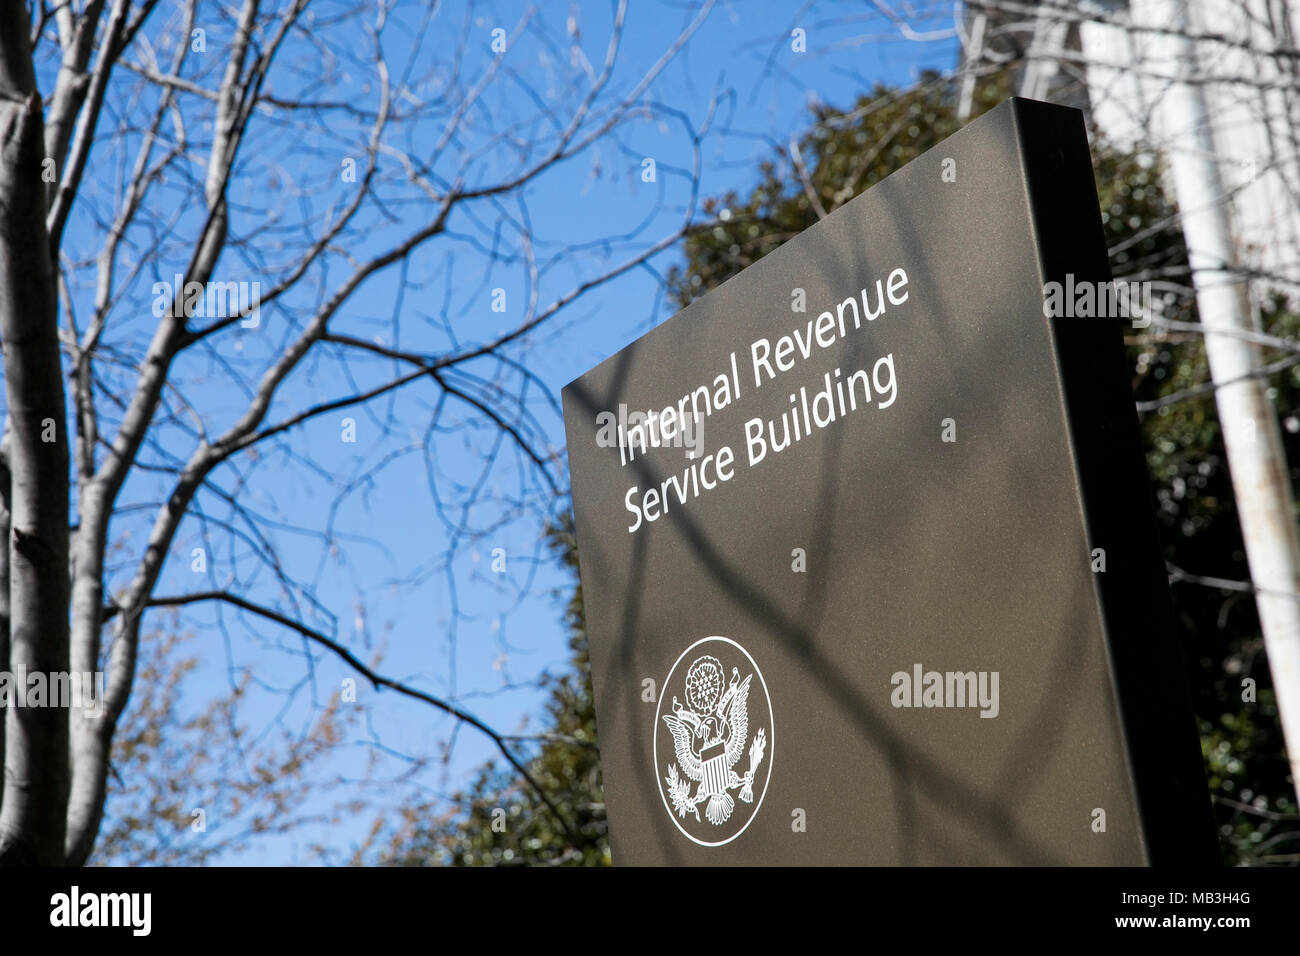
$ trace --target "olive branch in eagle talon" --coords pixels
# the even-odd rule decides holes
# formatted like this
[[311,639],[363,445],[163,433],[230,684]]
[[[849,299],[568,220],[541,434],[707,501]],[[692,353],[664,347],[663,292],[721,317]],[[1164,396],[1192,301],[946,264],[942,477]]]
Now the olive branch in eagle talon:
[[672,764],[666,778],[669,788],[669,793],[674,809],[680,817],[685,818],[688,812],[693,814],[696,820],[700,820],[697,806],[690,800],[690,782],[682,778],[678,774],[676,765]]

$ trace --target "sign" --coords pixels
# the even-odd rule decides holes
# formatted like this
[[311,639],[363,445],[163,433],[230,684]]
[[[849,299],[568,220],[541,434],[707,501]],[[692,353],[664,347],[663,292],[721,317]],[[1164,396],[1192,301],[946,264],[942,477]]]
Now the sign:
[[573,382],[562,392],[612,854],[616,864],[1119,864],[1213,862],[1217,855],[1199,748],[1178,655],[1120,328],[1143,320],[1140,299],[1111,284],[1082,116],[1078,111],[1015,98],[993,110]]

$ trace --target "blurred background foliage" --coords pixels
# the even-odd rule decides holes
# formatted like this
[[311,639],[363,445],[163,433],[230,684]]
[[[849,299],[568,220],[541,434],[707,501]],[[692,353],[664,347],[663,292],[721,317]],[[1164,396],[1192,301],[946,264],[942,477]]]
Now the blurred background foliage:
[[[1300,829],[1254,603],[1248,590],[1209,586],[1177,575],[1243,582],[1249,578],[1212,391],[1185,392],[1209,380],[1201,335],[1153,327],[1129,332],[1127,342],[1165,556],[1176,579],[1172,593],[1224,860],[1230,864],[1300,864]],[[783,148],[759,165],[757,183],[747,197],[731,192],[704,202],[710,221],[687,236],[682,262],[667,273],[668,294],[679,309],[731,277],[819,220],[818,207],[831,212],[960,128],[952,82],[929,73],[906,91],[879,86],[844,111],[814,106],[811,127],[797,142],[802,171]],[[566,610],[573,650],[572,671],[553,679],[546,724],[553,737],[540,745],[531,768],[557,802],[575,836],[570,839],[514,775],[490,765],[460,798],[460,809],[430,825],[421,808],[411,808],[405,825],[379,857],[381,862],[412,864],[608,864],[609,859],[581,596],[576,576]],[[1185,250],[1174,205],[1161,189],[1161,167],[1153,157],[1122,153],[1093,136],[1093,155],[1103,222],[1114,276],[1168,284],[1175,294],[1164,310],[1167,318],[1196,322],[1195,302],[1177,289],[1188,284]],[[1271,378],[1289,461],[1300,463],[1300,369],[1294,365]],[[1291,338],[1300,333],[1300,316],[1279,296],[1260,303],[1258,319],[1264,332]],[[977,85],[970,116],[976,117],[1007,97],[1010,81],[995,73]],[[571,523],[551,530],[551,542],[560,560],[576,571],[576,548]],[[496,810],[505,810],[505,827],[491,826]],[[1255,681],[1254,701],[1242,683]]]

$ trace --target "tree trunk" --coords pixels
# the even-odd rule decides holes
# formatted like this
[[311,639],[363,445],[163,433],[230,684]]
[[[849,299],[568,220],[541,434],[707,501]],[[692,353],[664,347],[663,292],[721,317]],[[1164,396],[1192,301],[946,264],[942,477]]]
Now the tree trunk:
[[[27,40],[30,27],[24,5],[5,4],[0,7],[0,321],[9,422],[10,530],[8,537],[9,668],[18,680],[39,672],[48,679],[69,669],[68,599],[69,452],[57,324],[57,295],[46,231],[42,105],[35,83]],[[68,793],[68,710],[48,705],[10,707],[5,714],[5,785],[0,813],[0,864],[21,863],[58,866],[64,862],[65,817]]]
[[[1171,83],[1162,100],[1169,135],[1179,137],[1169,155],[1205,343],[1240,523],[1294,786],[1300,789],[1300,599],[1300,536],[1297,532],[1289,469],[1267,383],[1256,375],[1258,347],[1244,337],[1255,330],[1251,320],[1244,269],[1239,266],[1229,215],[1228,196],[1219,172],[1220,157],[1202,84],[1185,80]],[[1186,3],[1163,0],[1146,5],[1150,23],[1172,25],[1175,32],[1156,40],[1169,68],[1181,67],[1194,81],[1197,61],[1195,44],[1185,35],[1190,21]]]

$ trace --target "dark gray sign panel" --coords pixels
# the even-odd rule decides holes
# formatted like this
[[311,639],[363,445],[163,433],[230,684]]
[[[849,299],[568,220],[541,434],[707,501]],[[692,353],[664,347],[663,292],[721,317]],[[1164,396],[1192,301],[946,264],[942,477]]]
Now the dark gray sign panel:
[[983,117],[570,384],[563,395],[612,854],[620,864],[1133,864],[1215,859],[1207,793],[1172,625],[1118,319],[1045,317],[1045,288],[1058,281],[1069,295],[1110,278],[1084,129],[1078,111],[1014,99]]

